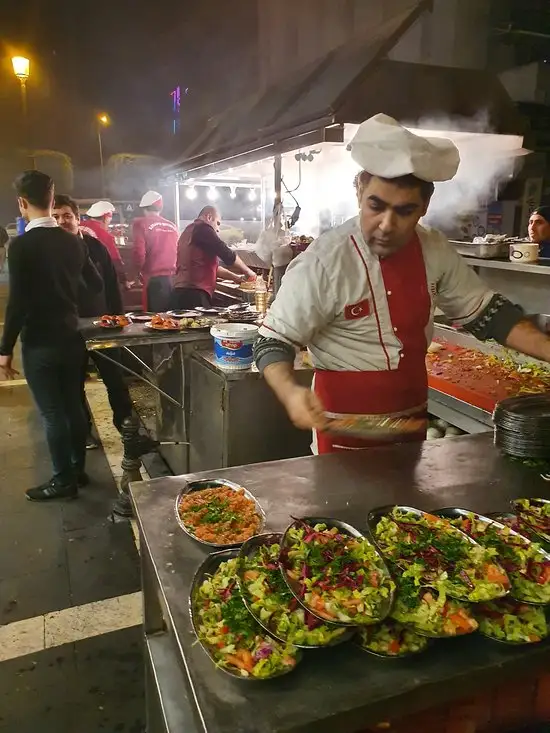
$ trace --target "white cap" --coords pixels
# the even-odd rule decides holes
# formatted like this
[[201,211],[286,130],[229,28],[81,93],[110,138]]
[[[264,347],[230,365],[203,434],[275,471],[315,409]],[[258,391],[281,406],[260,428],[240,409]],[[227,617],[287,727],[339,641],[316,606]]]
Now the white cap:
[[113,204],[107,201],[98,201],[94,203],[86,213],[89,216],[93,218],[97,218],[116,211],[116,209]]
[[162,195],[156,191],[150,190],[143,195],[139,205],[140,208],[153,206],[156,204],[162,203]]
[[456,175],[460,161],[459,151],[451,140],[444,138],[429,138],[413,134],[392,118],[384,114],[378,114],[361,124],[355,136],[348,147],[355,162],[372,175],[390,179],[411,174],[424,181],[430,182],[450,180]]

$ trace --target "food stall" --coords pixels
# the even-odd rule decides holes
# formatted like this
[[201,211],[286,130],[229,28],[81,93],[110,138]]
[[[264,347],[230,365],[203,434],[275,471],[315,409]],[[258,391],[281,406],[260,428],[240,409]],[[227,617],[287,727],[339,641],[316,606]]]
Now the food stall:
[[457,506],[479,512],[510,512],[510,501],[519,497],[550,498],[549,486],[538,474],[499,455],[489,435],[477,435],[452,440],[375,449],[366,454],[312,457],[154,480],[130,486],[141,538],[147,670],[147,733],[186,731],[190,733],[309,733],[373,733],[384,730],[397,733],[477,733],[510,731],[537,720],[550,724],[548,664],[550,660],[548,641],[519,644],[501,643],[478,632],[434,641],[422,652],[396,660],[368,654],[351,639],[326,649],[304,649],[301,661],[291,673],[272,680],[239,678],[216,666],[197,640],[189,611],[190,596],[199,567],[216,567],[216,558],[208,553],[217,549],[200,543],[183,530],[174,504],[190,482],[213,480],[244,486],[259,504],[266,521],[264,532],[283,532],[295,517],[331,517],[348,523],[369,537],[369,511],[392,503],[429,511],[442,507]]
[[[160,442],[158,450],[173,474],[294,457],[308,454],[310,440],[307,434],[293,427],[284,410],[254,367],[240,371],[229,371],[217,365],[213,352],[213,341],[209,328],[194,330],[153,330],[147,325],[148,318],[135,314],[137,320],[121,328],[100,328],[93,319],[83,319],[81,328],[88,350],[95,350],[104,358],[119,364],[124,372],[147,383],[155,394],[155,439]],[[311,371],[300,357],[297,361],[299,381],[307,386],[311,383]]]

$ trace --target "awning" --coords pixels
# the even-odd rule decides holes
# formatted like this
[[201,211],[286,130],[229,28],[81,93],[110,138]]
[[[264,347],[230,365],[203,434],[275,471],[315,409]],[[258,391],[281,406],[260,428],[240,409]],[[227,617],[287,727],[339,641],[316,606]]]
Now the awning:
[[496,77],[483,71],[439,67],[390,61],[384,58],[397,42],[431,4],[431,0],[404,0],[404,10],[373,30],[367,37],[342,46],[328,54],[324,59],[298,71],[289,83],[249,97],[212,119],[198,138],[194,140],[181,158],[164,169],[167,175],[180,174],[187,178],[201,176],[266,158],[277,152],[283,153],[323,142],[342,142],[344,123],[358,123],[381,111],[411,125],[424,118],[444,117],[465,118],[461,129],[468,129],[468,119],[485,113],[493,132],[521,132],[521,119],[508,95]]

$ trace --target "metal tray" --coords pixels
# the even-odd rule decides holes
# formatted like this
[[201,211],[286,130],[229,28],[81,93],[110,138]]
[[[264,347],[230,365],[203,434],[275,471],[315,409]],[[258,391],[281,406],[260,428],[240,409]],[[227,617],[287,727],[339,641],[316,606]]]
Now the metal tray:
[[[391,574],[377,546],[367,537],[353,526],[345,522],[333,518],[319,517],[303,517],[297,519],[285,529],[281,543],[281,547],[285,548],[288,543],[288,533],[290,529],[295,527],[298,522],[304,522],[312,526],[316,524],[325,524],[328,529],[337,528],[341,533],[355,538],[366,539],[373,547],[379,559],[380,567],[386,575],[387,579],[391,579]],[[301,605],[310,613],[317,618],[325,622],[326,620],[304,603],[300,596],[300,587],[298,583],[289,578],[284,565],[280,563],[281,572],[288,587]],[[382,621],[389,615],[394,599],[395,594],[393,591],[389,596],[386,606],[382,609],[380,618],[373,622],[373,624]],[[354,627],[358,625],[351,622],[337,621],[339,622],[332,622],[336,625]]]
[[[404,512],[413,513],[416,517],[421,518],[431,514],[433,516],[439,516],[439,512],[426,512],[413,507],[398,505],[387,505],[375,509],[370,512],[367,517],[367,524],[370,537],[383,556],[383,551],[377,542],[375,536],[375,529],[381,518],[388,515],[396,508]],[[470,544],[478,547],[478,543],[465,533],[456,527],[451,527],[455,532],[459,534]],[[470,602],[466,598],[454,596],[451,592],[447,592],[448,596],[464,602]],[[426,581],[425,587],[437,587]]]
[[254,502],[256,508],[256,512],[260,519],[260,524],[258,528],[258,534],[262,533],[265,527],[266,521],[266,516],[261,506],[256,498],[245,488],[239,485],[229,481],[220,479],[204,479],[187,483],[177,496],[174,507],[175,511],[176,520],[181,529],[191,538],[197,542],[204,545],[221,549],[223,548],[238,547],[244,543],[240,542],[227,544],[213,543],[202,540],[198,538],[186,527],[179,514],[179,504],[183,496],[193,492],[209,488],[226,487],[236,491],[237,490],[243,489],[245,497]]
[[[547,545],[550,544],[550,535],[532,528],[531,530],[534,535]],[[524,497],[531,502],[536,502],[542,504],[550,504],[550,500],[539,498]],[[517,510],[522,508],[518,506],[518,500],[511,500],[511,505],[516,515],[520,512]],[[525,524],[530,528],[532,527],[527,520],[524,520]]]
[[460,254],[464,256],[468,256],[483,259],[500,259],[508,258],[509,254],[509,242],[487,243],[476,243],[462,242],[454,240],[449,240],[453,248]]
[[[492,525],[501,530],[507,530],[510,535],[518,540],[518,544],[523,544],[525,547],[534,543],[530,539],[501,523],[484,515],[463,509],[462,508],[444,508],[433,513],[448,519],[459,518],[467,518],[472,515],[476,520],[489,525]],[[508,595],[514,600],[525,605],[542,606],[550,605],[550,599],[547,603],[531,601],[517,597],[512,588]],[[539,547],[537,550],[541,557],[541,561],[545,561],[550,562],[550,555],[546,551]],[[513,583],[512,577],[511,582]]]
[[[276,544],[280,545],[283,537],[283,533],[267,533],[252,537],[243,544],[239,553],[238,578],[239,588],[245,605],[250,613],[264,630],[271,636],[283,643],[288,643],[288,639],[280,636],[257,616],[252,609],[248,599],[243,576],[245,571],[244,560],[256,554],[257,550],[262,546]],[[295,647],[306,649],[324,648],[338,645],[352,638],[355,633],[355,627],[348,628],[323,620],[324,625],[345,632],[327,644],[322,645],[300,644],[296,642],[291,642]]]
[[[483,637],[492,641],[509,646],[515,647],[522,646],[528,646],[541,643],[547,640],[550,633],[550,629],[547,634],[547,635],[543,637],[537,642],[517,641],[519,642],[503,639],[499,639],[481,630],[481,626],[478,631]],[[547,618],[547,625],[548,623],[548,614],[544,613]],[[523,604],[526,605],[532,605],[530,604]]]
[[382,659],[389,659],[393,660],[406,659],[411,657],[415,657],[427,651],[431,647],[434,642],[434,640],[420,634],[404,624],[397,621],[391,620],[392,623],[405,627],[423,637],[426,642],[426,646],[421,650],[414,652],[408,652],[404,654],[392,655],[373,651],[365,647],[360,640],[360,632],[357,632],[354,638],[354,645],[364,652]]
[[[244,677],[236,671],[234,672],[218,665],[209,647],[200,640],[198,632],[198,627],[199,623],[196,611],[196,597],[201,584],[207,576],[212,576],[216,571],[222,562],[232,559],[239,557],[237,548],[214,553],[209,555],[198,568],[194,576],[191,584],[189,600],[189,610],[192,626],[196,636],[203,650],[217,667],[226,674],[241,681],[252,682],[261,682],[283,676],[292,672],[294,668],[279,673],[268,678]],[[301,650],[297,650],[296,661],[297,665],[302,658]]]

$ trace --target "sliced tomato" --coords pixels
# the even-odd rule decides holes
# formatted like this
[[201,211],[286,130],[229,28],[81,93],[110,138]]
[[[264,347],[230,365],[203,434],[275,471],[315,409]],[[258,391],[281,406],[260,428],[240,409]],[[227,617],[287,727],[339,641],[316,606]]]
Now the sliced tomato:
[[507,575],[496,565],[491,564],[486,566],[485,572],[486,574],[486,578],[489,582],[501,584],[505,586],[509,586],[509,580]]
[[398,654],[401,648],[400,643],[396,640],[392,640],[389,645],[388,649],[391,654]]

